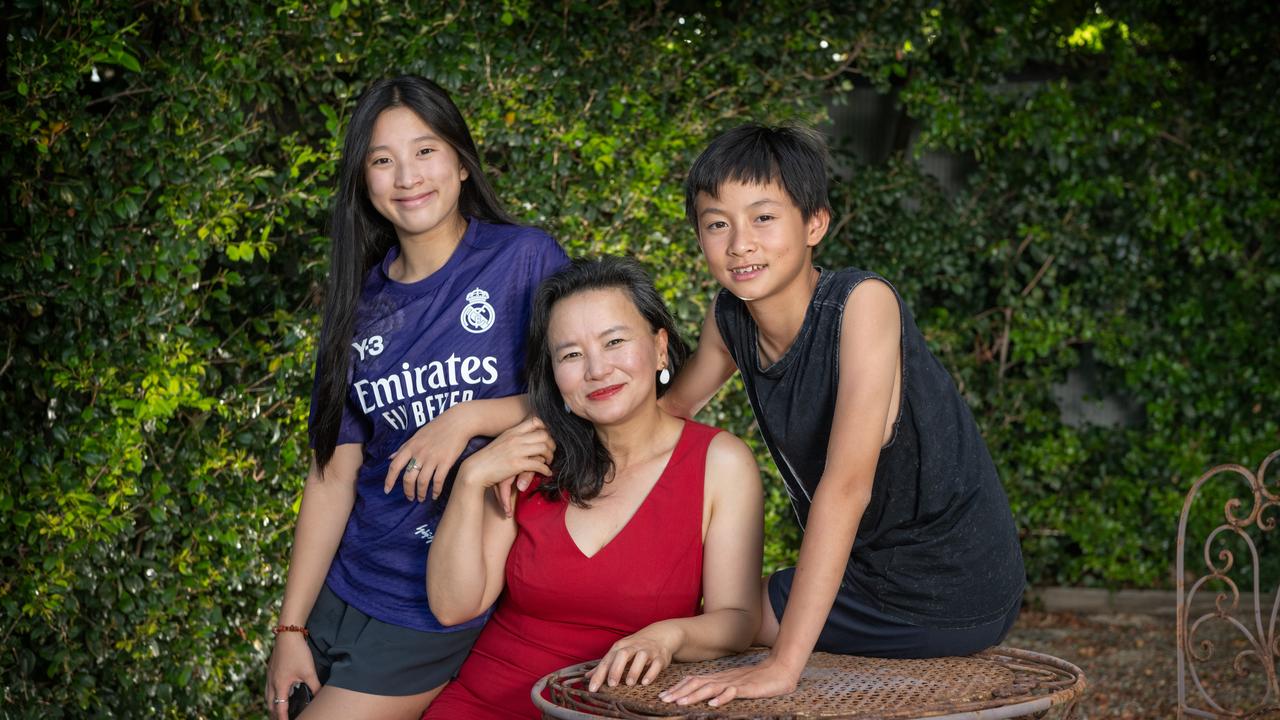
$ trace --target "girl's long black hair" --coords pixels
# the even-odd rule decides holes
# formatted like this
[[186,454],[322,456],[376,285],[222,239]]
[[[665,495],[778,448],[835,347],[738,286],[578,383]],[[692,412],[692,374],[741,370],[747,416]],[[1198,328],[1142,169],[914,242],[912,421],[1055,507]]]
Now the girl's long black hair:
[[[674,319],[644,268],[637,261],[615,256],[604,256],[597,260],[580,259],[542,281],[535,295],[530,323],[527,364],[529,398],[534,411],[543,421],[558,446],[551,464],[553,478],[539,487],[550,498],[565,496],[576,505],[583,507],[600,493],[613,468],[613,461],[590,422],[567,411],[554,377],[554,370],[548,346],[548,329],[551,312],[557,302],[583,291],[615,288],[625,291],[655,334],[662,328],[667,331],[667,367],[674,377],[689,356],[689,348],[680,335]],[[670,387],[655,381],[658,398]]]
[[310,437],[319,469],[323,470],[334,454],[348,390],[351,350],[357,306],[364,281],[370,269],[399,241],[392,225],[376,211],[369,200],[365,174],[365,161],[375,122],[381,113],[392,107],[408,107],[454,149],[468,173],[459,196],[459,213],[493,223],[514,224],[514,220],[506,213],[481,168],[480,158],[465,120],[445,90],[432,81],[414,75],[376,81],[361,94],[347,128],[340,162],[339,179],[331,222],[330,268],[324,305]]

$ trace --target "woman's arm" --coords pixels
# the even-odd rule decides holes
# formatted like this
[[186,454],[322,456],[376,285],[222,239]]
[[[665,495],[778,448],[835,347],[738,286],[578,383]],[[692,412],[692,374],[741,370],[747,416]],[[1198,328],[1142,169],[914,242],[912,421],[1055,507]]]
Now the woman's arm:
[[721,336],[715,320],[715,300],[712,304],[704,321],[697,347],[689,360],[681,369],[672,387],[659,400],[659,405],[667,412],[678,417],[692,418],[719,390],[737,368]]
[[741,651],[749,645],[760,624],[760,582],[763,547],[763,494],[758,466],[748,446],[740,439],[728,433],[721,433],[714,438],[708,450],[706,472],[707,520],[703,551],[703,615],[675,621],[686,626],[685,638],[673,657],[679,661],[693,661],[713,658]]
[[431,611],[442,624],[455,625],[477,617],[493,604],[503,588],[506,559],[516,536],[516,524],[487,489],[524,471],[550,475],[548,464],[554,445],[539,420],[531,418],[502,433],[491,443],[469,457],[460,467],[450,499],[433,540],[427,568],[426,586]]
[[720,657],[746,649],[760,624],[760,587],[763,523],[763,496],[757,464],[748,447],[739,439],[725,432],[714,437],[707,452],[705,482],[703,564],[703,612],[698,616],[660,621],[616,643],[588,679],[592,692],[605,683],[649,684],[672,660],[695,661]]
[[[283,625],[304,626],[321,589],[342,536],[354,502],[357,474],[363,459],[363,447],[359,444],[338,445],[322,477],[313,460],[304,488],[279,622]],[[316,693],[320,688],[312,657],[303,635],[296,632],[282,632],[276,638],[268,668],[266,699],[273,716],[284,717],[286,705],[271,703],[274,698],[286,698],[293,683],[304,682]]]
[[[472,400],[452,406],[442,414],[416,431],[391,457],[384,483],[384,493],[390,493],[403,470],[402,482],[406,499],[424,501],[429,491],[433,499],[440,495],[447,475],[471,439],[478,436],[494,437],[520,422],[529,412],[526,394],[501,398]],[[414,468],[405,470],[407,465],[411,459],[415,461]]]

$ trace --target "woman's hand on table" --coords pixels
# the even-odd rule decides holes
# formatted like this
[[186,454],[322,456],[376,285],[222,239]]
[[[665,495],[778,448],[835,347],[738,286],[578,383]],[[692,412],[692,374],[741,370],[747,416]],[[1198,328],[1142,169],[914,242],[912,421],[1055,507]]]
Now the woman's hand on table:
[[588,677],[588,689],[593,692],[604,685],[615,686],[619,684],[634,685],[638,682],[643,685],[648,685],[669,665],[681,641],[679,630],[660,622],[615,642]]

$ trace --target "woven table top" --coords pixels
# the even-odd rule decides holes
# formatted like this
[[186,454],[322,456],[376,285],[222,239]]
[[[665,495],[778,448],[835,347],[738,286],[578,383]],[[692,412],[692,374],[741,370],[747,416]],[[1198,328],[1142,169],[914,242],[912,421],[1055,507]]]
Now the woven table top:
[[[703,704],[681,707],[657,700],[658,693],[688,674],[703,674],[758,663],[768,651],[757,648],[719,660],[676,664],[664,670],[650,686],[603,687],[596,693],[586,692],[583,677],[595,663],[576,665],[545,677],[535,689],[535,700],[546,717],[579,720],[586,718],[672,718],[770,720],[820,718],[896,720],[910,718],[1018,717],[1075,701],[1086,687],[1082,672],[1072,664],[1046,655],[1000,646],[972,656],[917,660],[892,660],[818,653],[812,656],[795,692],[780,698],[737,700],[720,709]],[[544,686],[548,688],[551,703],[538,696]]]

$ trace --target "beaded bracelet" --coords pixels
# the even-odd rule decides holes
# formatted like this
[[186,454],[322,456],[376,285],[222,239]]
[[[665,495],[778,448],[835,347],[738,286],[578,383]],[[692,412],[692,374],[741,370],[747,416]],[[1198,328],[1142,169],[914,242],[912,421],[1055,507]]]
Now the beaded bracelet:
[[279,625],[272,628],[273,635],[278,635],[283,632],[299,632],[305,637],[309,637],[309,633],[308,629],[302,626],[294,625]]

